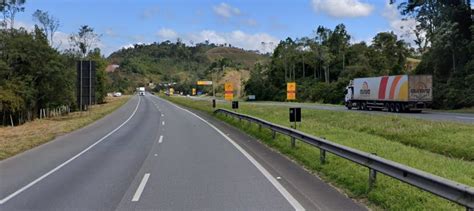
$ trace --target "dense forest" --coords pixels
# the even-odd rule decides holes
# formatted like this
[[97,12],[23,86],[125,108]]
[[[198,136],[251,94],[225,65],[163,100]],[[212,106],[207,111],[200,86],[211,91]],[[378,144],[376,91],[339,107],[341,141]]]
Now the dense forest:
[[[415,18],[418,23],[414,32],[417,38],[414,42],[416,46],[411,47],[408,43],[400,39],[392,32],[381,32],[374,37],[371,44],[363,42],[352,44],[349,41],[351,37],[342,23],[331,30],[320,25],[315,31],[315,37],[305,37],[294,40],[290,38],[280,42],[274,52],[270,63],[266,65],[259,65],[252,71],[250,80],[246,84],[246,92],[257,95],[260,100],[285,100],[285,82],[296,81],[298,85],[298,98],[302,101],[318,101],[326,103],[342,103],[344,88],[353,77],[360,77],[403,74],[433,74],[434,92],[434,108],[451,108],[470,107],[474,106],[474,27],[472,23],[472,12],[469,1],[444,1],[428,0],[418,1],[398,2],[401,13],[406,18]],[[413,69],[416,64],[410,62],[411,58],[421,59],[420,63]]]
[[0,5],[0,11],[5,19],[1,22],[0,37],[0,118],[2,125],[18,125],[38,117],[40,109],[54,109],[67,107],[68,111],[77,109],[76,100],[76,62],[81,59],[88,60],[93,60],[97,62],[96,89],[97,102],[102,103],[106,95],[107,77],[104,70],[107,64],[99,49],[90,49],[92,42],[98,37],[90,26],[83,26],[79,29],[77,34],[71,34],[70,38],[75,47],[64,51],[53,48],[53,40],[51,36],[59,26],[59,21],[51,15],[46,12],[39,10],[34,13],[33,17],[38,23],[32,31],[14,27],[15,14],[24,11],[24,1],[10,1]]

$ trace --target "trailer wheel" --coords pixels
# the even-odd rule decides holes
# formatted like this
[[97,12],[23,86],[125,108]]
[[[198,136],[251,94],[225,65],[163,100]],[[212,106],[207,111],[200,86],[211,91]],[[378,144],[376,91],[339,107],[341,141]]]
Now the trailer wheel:
[[401,104],[401,112],[406,112],[407,110],[407,106],[405,104]]
[[396,103],[395,106],[395,112],[400,113],[401,111],[401,105],[398,103]]
[[359,102],[357,103],[358,107],[358,110],[363,110],[363,107],[361,102]]
[[395,108],[394,103],[390,103],[389,106],[389,112],[394,112]]

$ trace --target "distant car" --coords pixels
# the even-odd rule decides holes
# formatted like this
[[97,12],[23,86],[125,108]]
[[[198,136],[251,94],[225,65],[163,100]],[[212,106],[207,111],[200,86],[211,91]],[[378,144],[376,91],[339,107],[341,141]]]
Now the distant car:
[[112,95],[115,97],[119,97],[122,96],[122,93],[120,92],[116,92]]

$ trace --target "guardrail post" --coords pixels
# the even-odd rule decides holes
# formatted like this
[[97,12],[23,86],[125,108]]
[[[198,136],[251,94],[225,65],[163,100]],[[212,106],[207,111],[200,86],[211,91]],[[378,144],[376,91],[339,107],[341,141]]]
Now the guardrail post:
[[276,137],[276,131],[272,130],[272,139],[274,140]]
[[296,139],[293,137],[291,137],[291,147],[294,148],[295,148],[296,143]]
[[369,191],[375,186],[377,171],[371,168],[369,168]]
[[320,162],[321,164],[325,164],[326,162],[326,150],[325,150],[321,148],[320,149]]

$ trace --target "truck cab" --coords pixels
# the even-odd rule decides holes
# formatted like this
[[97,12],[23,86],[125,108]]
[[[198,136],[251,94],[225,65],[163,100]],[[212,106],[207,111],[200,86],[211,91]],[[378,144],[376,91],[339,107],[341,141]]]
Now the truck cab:
[[346,86],[345,93],[345,98],[344,103],[345,101],[345,105],[348,109],[352,109],[352,101],[354,94],[354,89],[352,79],[347,87]]

